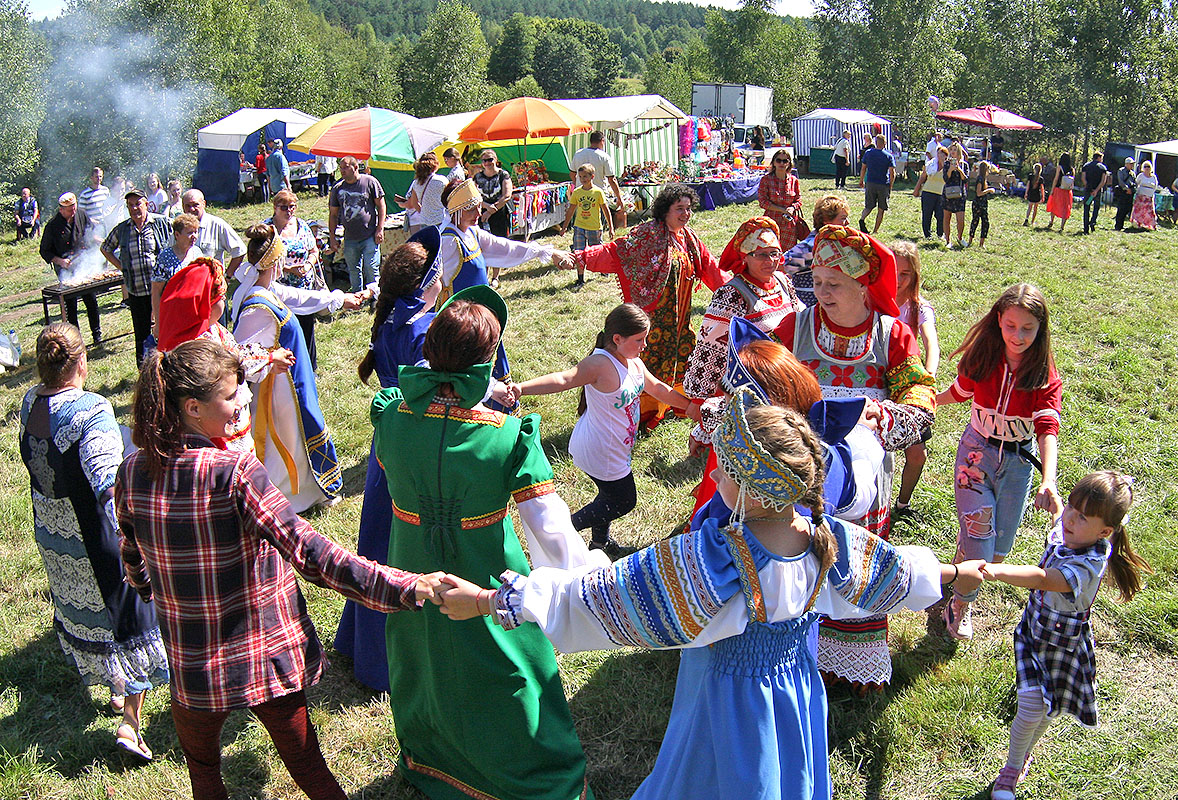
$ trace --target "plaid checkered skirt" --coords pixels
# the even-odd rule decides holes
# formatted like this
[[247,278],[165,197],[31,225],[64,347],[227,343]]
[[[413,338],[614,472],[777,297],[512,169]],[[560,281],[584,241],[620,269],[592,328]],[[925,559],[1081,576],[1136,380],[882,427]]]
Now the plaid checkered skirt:
[[1060,612],[1043,605],[1040,591],[1032,594],[1014,634],[1015,659],[1019,692],[1038,688],[1042,691],[1050,718],[1066,713],[1073,715],[1083,725],[1094,728],[1097,724],[1096,669],[1093,638],[1087,612],[1080,614]]

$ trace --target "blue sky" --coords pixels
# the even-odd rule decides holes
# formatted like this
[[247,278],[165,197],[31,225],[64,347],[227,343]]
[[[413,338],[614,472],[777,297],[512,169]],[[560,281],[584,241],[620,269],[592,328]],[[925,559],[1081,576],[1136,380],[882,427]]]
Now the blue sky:
[[[57,16],[65,8],[66,0],[29,0],[29,6],[33,19],[39,19]],[[783,14],[791,14],[797,16],[807,16],[813,14],[813,5],[811,0],[776,0],[776,6],[778,11]],[[735,0],[687,0],[698,5],[714,5],[729,8],[736,8],[740,4]]]

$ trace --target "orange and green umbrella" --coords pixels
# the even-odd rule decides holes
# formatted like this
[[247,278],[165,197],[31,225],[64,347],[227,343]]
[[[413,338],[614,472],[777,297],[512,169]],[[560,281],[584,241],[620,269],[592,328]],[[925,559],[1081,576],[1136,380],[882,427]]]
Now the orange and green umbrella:
[[444,135],[427,127],[415,117],[385,109],[366,106],[362,108],[330,115],[312,125],[290,143],[289,147],[318,155],[338,157],[351,156],[360,159],[399,163],[412,163],[422,154],[431,150],[444,140]]

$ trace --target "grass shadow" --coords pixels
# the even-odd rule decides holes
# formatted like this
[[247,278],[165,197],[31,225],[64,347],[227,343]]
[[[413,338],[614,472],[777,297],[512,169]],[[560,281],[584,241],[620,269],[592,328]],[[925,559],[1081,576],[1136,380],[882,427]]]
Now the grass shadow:
[[676,460],[667,457],[665,452],[660,451],[655,453],[645,471],[651,478],[670,488],[678,488],[689,484],[693,486],[700,481],[700,459],[686,455]]

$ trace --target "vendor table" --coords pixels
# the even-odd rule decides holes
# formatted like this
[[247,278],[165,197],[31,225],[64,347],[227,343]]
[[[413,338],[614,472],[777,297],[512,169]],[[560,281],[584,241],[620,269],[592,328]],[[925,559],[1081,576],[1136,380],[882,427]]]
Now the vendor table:
[[689,181],[684,183],[696,192],[700,199],[700,210],[713,210],[719,206],[733,204],[743,204],[756,200],[761,177],[755,177],[730,180],[708,180],[695,182]]
[[639,218],[644,218],[649,215],[650,208],[654,200],[666,184],[662,183],[635,183],[621,185],[623,199],[629,212]]
[[66,321],[66,301],[71,298],[79,297],[90,294],[96,296],[120,289],[123,285],[123,277],[120,273],[97,280],[78,284],[69,284],[55,283],[42,288],[42,298],[44,321],[45,325],[49,325],[49,303],[53,301],[59,304],[61,321]]
[[568,195],[572,188],[571,182],[559,184],[542,184],[530,185],[518,188],[513,192],[512,199],[514,210],[511,216],[511,236],[521,235],[527,240],[532,236],[549,228],[561,225],[566,217],[568,205]]

